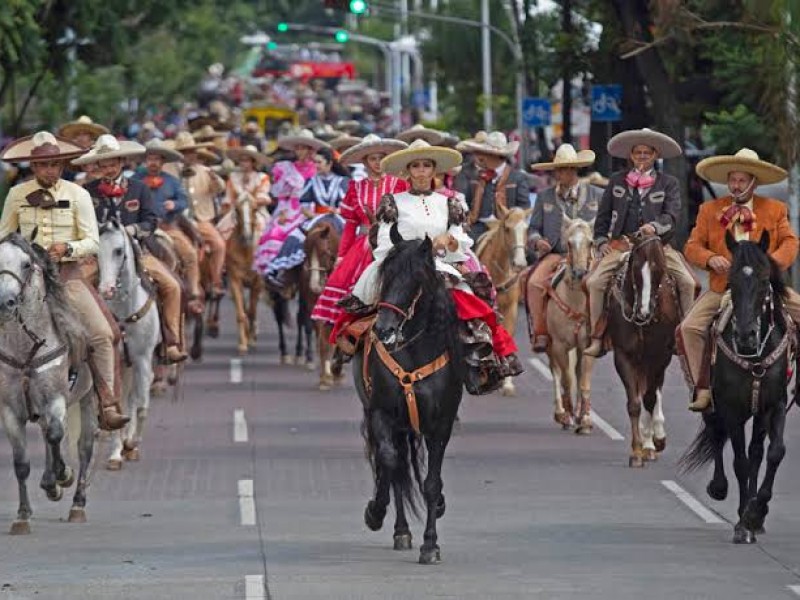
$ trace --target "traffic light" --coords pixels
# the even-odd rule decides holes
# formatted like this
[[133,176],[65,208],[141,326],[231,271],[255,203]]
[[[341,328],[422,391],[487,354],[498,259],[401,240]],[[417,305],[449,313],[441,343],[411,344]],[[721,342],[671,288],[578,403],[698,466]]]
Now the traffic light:
[[359,15],[363,15],[367,11],[368,5],[365,0],[350,0],[349,5],[349,9],[352,14]]
[[271,51],[277,49],[278,45],[276,42],[272,41],[270,41],[267,45],[267,49]]
[[283,33],[287,32],[289,30],[289,26],[286,22],[281,22],[277,24],[277,31]]
[[368,9],[368,5],[367,0],[323,0],[323,4],[326,9],[331,9],[335,10],[348,11],[355,15],[362,15],[366,13]]
[[335,34],[335,38],[336,42],[344,44],[345,43],[349,41],[349,34],[347,31],[343,30],[338,30]]

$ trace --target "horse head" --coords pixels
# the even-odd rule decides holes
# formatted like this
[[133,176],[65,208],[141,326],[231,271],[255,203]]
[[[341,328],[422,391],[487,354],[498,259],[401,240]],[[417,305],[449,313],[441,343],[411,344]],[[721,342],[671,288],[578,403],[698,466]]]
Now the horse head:
[[339,237],[333,225],[327,222],[323,222],[309,230],[304,245],[307,258],[306,268],[309,272],[309,287],[314,294],[321,294],[326,284],[327,278],[334,269],[338,253]]
[[628,279],[632,287],[633,302],[632,302],[634,318],[641,322],[647,322],[654,317],[658,295],[658,291],[667,272],[666,267],[666,258],[661,239],[657,236],[644,236],[638,234],[630,238],[632,245],[630,253]]
[[243,245],[251,246],[255,241],[257,224],[256,211],[256,207],[251,194],[243,191],[238,197],[234,206],[236,227],[236,235]]
[[582,281],[588,272],[594,257],[593,252],[593,227],[594,221],[588,222],[578,218],[572,219],[564,215],[562,223],[561,239],[566,241],[567,255],[566,259],[571,279],[575,281]]
[[764,230],[758,242],[736,241],[730,232],[726,232],[726,244],[732,256],[732,264],[729,274],[729,284],[733,309],[733,317],[732,321],[735,346],[743,356],[757,354],[762,340],[762,325],[767,322],[761,318],[774,308],[773,291],[781,296],[785,288],[779,274],[779,270],[767,254],[770,242],[769,233]]
[[528,222],[533,209],[523,209],[516,207],[509,209],[499,203],[497,210],[500,221],[506,246],[506,251],[511,258],[512,267],[516,269],[521,269],[527,267],[526,249]]
[[15,317],[18,311],[27,302],[26,293],[32,286],[41,287],[41,280],[39,276],[44,269],[44,259],[38,257],[31,246],[17,233],[8,236],[0,242],[0,288],[0,323],[4,323]]
[[127,269],[135,270],[132,246],[124,227],[117,219],[110,219],[100,227],[100,246],[98,254],[100,281],[98,288],[100,295],[107,299],[112,299],[121,286]]

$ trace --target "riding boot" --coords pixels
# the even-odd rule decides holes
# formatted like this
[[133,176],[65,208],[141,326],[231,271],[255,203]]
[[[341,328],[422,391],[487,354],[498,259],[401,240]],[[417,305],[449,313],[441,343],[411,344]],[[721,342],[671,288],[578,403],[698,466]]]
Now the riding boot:
[[713,406],[713,400],[710,388],[711,378],[711,360],[712,349],[711,351],[712,342],[708,341],[705,345],[702,357],[702,361],[699,375],[695,386],[694,397],[688,408],[693,412],[704,412]]
[[544,297],[539,296],[539,290],[536,290],[532,296],[532,302],[534,306],[534,336],[532,348],[534,352],[539,353],[547,352],[550,342],[550,337],[547,329],[546,314],[548,297],[545,293]]
[[162,317],[166,358],[169,363],[183,362],[188,356],[182,349],[181,320],[182,314],[181,291],[180,284],[163,264],[152,256],[145,255],[142,260],[148,272],[156,283],[160,313]]
[[688,407],[691,412],[703,412],[712,406],[712,395],[709,389],[696,388],[695,391],[693,400]]
[[119,352],[115,349],[114,353],[115,373],[113,387],[108,384],[105,378],[108,374],[103,372],[92,355],[87,361],[93,378],[93,384],[97,395],[99,407],[98,414],[98,420],[100,429],[111,431],[123,428],[130,421],[130,417],[124,415],[121,404],[120,379],[120,361]]
[[374,311],[373,307],[366,304],[356,296],[352,294],[349,294],[338,301],[337,305],[343,309],[346,312],[354,315],[363,316],[367,315]]

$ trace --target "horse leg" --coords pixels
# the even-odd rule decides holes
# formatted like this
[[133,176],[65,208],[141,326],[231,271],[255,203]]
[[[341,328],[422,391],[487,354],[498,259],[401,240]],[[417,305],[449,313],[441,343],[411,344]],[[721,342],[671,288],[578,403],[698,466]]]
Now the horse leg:
[[48,413],[41,422],[41,427],[46,449],[46,466],[39,485],[45,492],[48,499],[52,501],[59,501],[63,495],[63,491],[58,481],[72,482],[73,476],[64,462],[60,447],[64,436],[64,419],[66,412],[66,402],[64,396],[59,395],[48,409]]
[[149,395],[146,383],[153,376],[149,361],[137,359],[133,368],[133,378],[129,403],[130,414],[132,418],[126,431],[126,435],[123,444],[123,457],[129,461],[138,461],[140,457],[139,447],[141,442],[144,423],[146,419],[150,401]]
[[642,438],[639,424],[642,407],[642,400],[640,392],[639,375],[635,366],[621,353],[615,352],[614,359],[616,368],[626,390],[627,402],[627,410],[631,426],[631,453],[629,457],[629,466],[638,468],[643,466]]
[[306,340],[306,366],[309,371],[313,371],[315,369],[314,360],[313,343],[314,329],[313,323],[310,317],[310,312],[309,305],[304,299],[302,302],[302,311],[303,329]]
[[201,315],[192,315],[189,322],[194,324],[190,327],[193,337],[190,353],[191,358],[196,361],[201,359],[203,353],[202,340],[204,328],[204,323]]
[[24,421],[18,418],[16,414],[7,406],[3,406],[0,412],[0,418],[12,448],[14,470],[18,485],[19,504],[17,518],[12,524],[10,531],[11,535],[24,535],[30,533],[30,520],[32,513],[27,487],[27,482],[30,472],[30,462],[27,452],[27,439]]
[[75,494],[73,498],[73,504],[70,511],[68,521],[75,523],[86,523],[85,507],[86,503],[86,489],[88,485],[88,473],[94,448],[93,407],[93,395],[90,391],[80,400],[80,407],[81,415],[80,419],[81,429],[78,441],[79,471]]
[[294,364],[301,366],[303,365],[304,345],[304,323],[303,316],[302,299],[299,297],[297,311],[295,317],[297,336],[294,359]]
[[407,463],[409,459],[409,444],[408,435],[404,432],[400,432],[395,435],[395,444],[398,454],[398,465],[392,483],[394,498],[396,516],[394,530],[394,550],[410,550],[412,547],[412,537],[405,513],[405,508],[403,494],[403,487],[399,478],[405,473],[409,472]]
[[569,383],[567,371],[569,367],[567,355],[567,349],[554,341],[549,352],[551,373],[553,378],[554,394],[554,419],[557,424],[561,425],[563,429],[569,428],[571,424],[571,416],[567,409],[567,404],[564,400],[568,398],[569,390]]
[[327,329],[324,323],[320,321],[315,321],[314,326],[316,333],[319,362],[319,371],[320,373],[319,386],[320,391],[326,391],[330,390],[334,382],[331,366],[330,346],[328,342],[327,333]]
[[428,468],[423,487],[423,491],[427,512],[426,525],[424,535],[424,542],[420,550],[419,563],[424,564],[434,564],[440,562],[441,557],[436,526],[437,516],[437,510],[441,502],[443,484],[441,477],[441,469],[445,450],[449,437],[449,433],[443,437],[425,437],[428,453]]
[[739,503],[738,510],[739,520],[734,528],[733,544],[751,544],[756,542],[755,534],[744,525],[743,517],[749,497],[749,463],[746,452],[744,420],[735,426],[731,432],[730,438],[734,454],[734,469],[739,487]]
[[238,348],[239,355],[245,355],[248,350],[248,317],[245,311],[244,305],[243,288],[243,283],[238,277],[234,278],[232,277],[230,283],[230,289],[235,308],[239,335]]
[[662,389],[663,381],[663,374],[662,381],[656,389],[656,402],[652,412],[653,440],[655,448],[657,453],[663,452],[666,447],[666,442],[665,419],[663,411],[663,393]]
[[578,423],[575,433],[582,434],[587,434],[591,433],[593,426],[591,415],[591,376],[595,358],[584,354],[579,350],[577,350],[578,354],[579,375],[579,390],[581,406],[581,412],[577,415]]
[[254,281],[250,289],[248,314],[249,330],[249,345],[251,348],[255,346],[257,340],[258,332],[257,309],[260,296],[260,284]]
[[657,457],[654,441],[654,433],[653,412],[656,402],[656,391],[649,387],[644,394],[643,399],[643,409],[640,413],[639,424],[642,437],[643,447],[643,461],[655,461]]
[[282,364],[290,364],[290,358],[287,352],[284,331],[284,317],[286,309],[286,300],[279,294],[274,292],[270,294],[272,301],[273,314],[278,327],[279,345],[280,360]]
[[[772,497],[772,490],[776,472],[785,454],[785,446],[783,440],[783,434],[785,422],[785,406],[781,404],[775,408],[767,423],[760,423],[758,434],[761,439],[758,450],[753,447],[756,437],[756,424],[754,423],[750,449],[751,473],[751,490],[749,502],[742,520],[747,528],[756,534],[764,532],[763,527],[765,518],[768,513],[768,504]],[[758,472],[763,454],[764,439],[768,431],[770,440],[767,452],[767,465],[764,478],[760,488],[758,488]],[[758,464],[754,463],[756,454],[758,454]]]
[[368,413],[368,443],[372,448],[374,453],[376,485],[375,497],[368,502],[364,515],[365,523],[371,531],[381,530],[390,498],[390,488],[398,460],[397,451],[394,445],[389,419],[382,411],[374,410]]

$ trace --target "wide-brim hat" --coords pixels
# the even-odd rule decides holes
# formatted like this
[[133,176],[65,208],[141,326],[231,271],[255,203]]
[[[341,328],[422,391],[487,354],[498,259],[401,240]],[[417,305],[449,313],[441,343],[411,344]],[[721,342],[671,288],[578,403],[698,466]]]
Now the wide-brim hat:
[[94,144],[88,152],[82,156],[72,161],[73,165],[80,166],[91,164],[104,160],[119,158],[128,158],[136,156],[142,156],[146,151],[146,147],[139,143],[134,141],[118,140],[111,134],[105,134],[98,137]]
[[16,139],[7,145],[0,156],[0,160],[11,163],[28,162],[36,162],[58,160],[67,160],[77,158],[88,151],[63,138],[58,137],[47,131],[40,131],[35,134]]
[[787,171],[771,163],[760,159],[756,152],[747,148],[743,148],[734,155],[722,155],[710,157],[702,160],[696,165],[696,171],[699,176],[708,181],[727,185],[729,172],[744,172],[753,175],[757,180],[758,184],[773,184],[784,180],[788,175]]
[[333,149],[339,152],[343,152],[357,145],[363,141],[363,138],[344,134],[330,141],[329,144]]
[[329,145],[321,140],[315,138],[312,132],[306,128],[297,133],[283,136],[278,139],[278,146],[285,149],[293,150],[299,146],[307,146],[312,148],[316,151],[324,147],[330,148]]
[[211,141],[222,138],[226,138],[229,132],[216,130],[212,124],[207,124],[191,132],[195,140],[200,142]]
[[595,153],[591,150],[584,150],[576,151],[574,147],[570,144],[561,144],[558,148],[552,161],[533,164],[531,170],[551,170],[559,168],[579,168],[591,165],[595,160]]
[[258,165],[265,165],[269,162],[269,158],[258,150],[254,145],[248,145],[243,147],[231,148],[226,151],[226,156],[235,162],[237,162],[243,158],[251,158]]
[[207,166],[214,166],[218,165],[223,162],[223,156],[222,156],[213,150],[202,148],[197,151],[198,160]]
[[145,143],[145,155],[154,154],[161,156],[165,162],[175,162],[183,160],[183,156],[178,152],[171,148],[163,141],[157,138],[154,138]]
[[336,123],[335,126],[336,129],[352,135],[353,134],[361,130],[361,122],[354,120],[341,120]]
[[234,124],[228,121],[221,120],[217,115],[209,114],[205,114],[192,117],[186,121],[190,131],[196,131],[207,125],[211,125],[213,129],[229,131],[234,128]]
[[494,131],[487,133],[484,131],[479,131],[474,138],[462,141],[455,149],[461,152],[482,153],[507,158],[516,154],[519,147],[519,142],[515,141],[509,142],[505,134],[499,131]]
[[76,120],[62,125],[58,130],[58,135],[67,139],[73,139],[83,133],[89,134],[94,140],[101,135],[110,133],[109,129],[102,125],[94,122],[90,117],[83,115]]
[[626,131],[617,134],[610,139],[607,146],[607,150],[612,156],[620,158],[630,158],[631,151],[635,146],[642,145],[648,146],[654,148],[658,152],[659,158],[667,159],[676,157],[682,155],[682,150],[680,146],[674,139],[667,135],[657,131],[646,128]]
[[374,154],[380,154],[389,155],[395,152],[408,148],[408,144],[399,140],[387,138],[383,139],[374,134],[367,134],[362,141],[342,153],[340,161],[343,165],[348,165],[358,163],[363,163],[367,156]]
[[174,140],[174,149],[179,152],[195,151],[204,148],[210,148],[214,146],[214,144],[210,142],[197,142],[192,134],[186,131],[183,131],[178,133]]
[[346,134],[343,131],[337,130],[333,128],[330,124],[325,124],[324,126],[314,128],[313,134],[316,138],[328,143],[332,140]]
[[413,142],[405,149],[397,151],[385,157],[381,162],[381,170],[385,173],[400,175],[407,175],[407,165],[412,161],[423,160],[432,160],[435,164],[436,173],[444,173],[460,165],[462,161],[462,156],[460,152],[454,149],[437,146],[432,146],[423,140],[419,139]]
[[431,145],[440,145],[444,139],[444,133],[440,131],[428,128],[421,124],[417,124],[408,129],[397,134],[396,139],[403,141],[409,144],[418,139],[422,139]]

